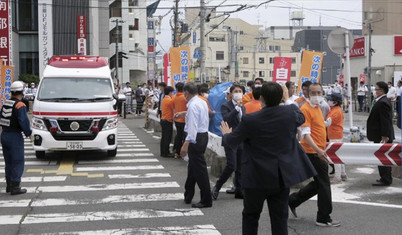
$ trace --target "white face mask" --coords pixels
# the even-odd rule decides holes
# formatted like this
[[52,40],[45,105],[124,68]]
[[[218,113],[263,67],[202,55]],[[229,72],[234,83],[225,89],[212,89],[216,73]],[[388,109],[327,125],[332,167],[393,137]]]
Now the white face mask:
[[262,87],[262,85],[260,84],[255,84],[254,86],[255,88]]
[[209,93],[208,95],[208,93],[204,93],[203,97],[204,96],[207,100],[208,98]]
[[242,99],[243,94],[241,93],[235,93],[233,94],[233,98],[237,103],[238,100]]
[[309,98],[311,103],[314,105],[318,105],[320,104],[322,100],[322,96],[310,96],[310,98]]
[[327,101],[328,105],[331,107],[335,106],[334,102],[332,100],[328,100],[330,101]]

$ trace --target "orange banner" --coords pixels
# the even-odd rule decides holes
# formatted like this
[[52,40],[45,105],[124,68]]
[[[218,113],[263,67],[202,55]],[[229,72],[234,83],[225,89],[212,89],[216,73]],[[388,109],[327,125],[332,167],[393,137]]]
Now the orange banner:
[[316,82],[318,83],[320,80],[322,65],[323,57],[323,53],[304,50],[302,54],[302,61],[298,82],[297,94],[300,96],[302,95],[301,87],[302,83],[307,81]]
[[6,100],[11,98],[11,95],[10,88],[13,81],[13,66],[4,66],[3,64],[3,60],[0,59],[0,67],[1,65],[0,71],[1,85],[0,90],[1,106],[3,105]]
[[174,87],[176,83],[181,82],[186,83],[189,79],[190,57],[190,48],[187,46],[183,47],[171,47],[169,51],[170,56],[171,68],[171,86]]

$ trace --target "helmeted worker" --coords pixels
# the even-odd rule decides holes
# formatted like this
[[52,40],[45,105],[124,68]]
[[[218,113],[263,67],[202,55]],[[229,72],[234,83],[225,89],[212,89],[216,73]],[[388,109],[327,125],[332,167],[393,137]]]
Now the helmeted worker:
[[24,140],[21,132],[23,132],[27,138],[31,135],[32,131],[30,128],[30,124],[25,104],[22,101],[24,84],[20,81],[16,81],[11,84],[10,90],[11,92],[11,98],[4,103],[0,113],[0,125],[2,126],[1,141],[5,165],[5,174],[7,186],[6,193],[11,192],[11,195],[14,195],[26,193],[26,189],[21,189],[20,185],[21,179],[24,169]]

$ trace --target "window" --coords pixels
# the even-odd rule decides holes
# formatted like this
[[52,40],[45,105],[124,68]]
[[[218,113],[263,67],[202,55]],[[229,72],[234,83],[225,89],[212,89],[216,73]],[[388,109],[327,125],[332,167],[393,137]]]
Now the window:
[[249,76],[249,71],[243,71],[243,76],[244,78],[248,78]]
[[259,71],[259,77],[265,77],[265,71]]
[[264,64],[265,62],[265,58],[263,57],[259,57],[259,64]]
[[280,51],[281,50],[281,46],[276,46],[270,45],[269,47],[269,51]]
[[239,51],[244,50],[244,47],[243,46],[239,46]]
[[322,70],[322,72],[327,72],[327,68],[325,67],[323,67]]
[[216,54],[216,60],[224,60],[224,51],[217,51]]
[[296,58],[294,57],[292,57],[292,64],[295,64],[296,62]]
[[[115,43],[116,41],[116,26],[114,29],[109,32],[109,43]],[[122,42],[122,38],[120,35],[118,38],[119,41],[117,42],[121,43]],[[119,32],[123,32],[121,30],[123,29],[121,28],[123,27],[119,26]]]
[[109,18],[116,17],[120,17],[122,16],[121,9],[121,1],[114,1],[109,7]]
[[248,64],[249,62],[249,58],[245,57],[244,59],[243,57],[243,64]]
[[273,78],[273,71],[271,71],[269,73],[271,78],[272,76]]
[[209,41],[216,42],[225,42],[225,37],[223,36],[210,36],[209,39]]
[[244,31],[240,30],[239,33],[240,35],[244,35]]
[[269,63],[272,64],[274,63],[274,57],[270,57],[269,59]]
[[130,33],[129,35],[129,39],[133,39],[133,34]]
[[134,20],[134,29],[132,30],[138,30],[139,28],[139,20],[140,19],[136,18]]
[[293,70],[291,72],[291,77],[296,77],[296,72],[297,71]]
[[133,9],[131,8],[129,8],[129,13],[132,14],[133,14]]
[[[16,1],[18,5],[19,12],[18,13],[18,29],[22,31],[37,31],[38,29],[38,4],[37,0],[26,0],[24,1]],[[11,1],[9,2],[13,2],[15,1]]]
[[138,6],[138,0],[128,0],[128,2],[129,6]]

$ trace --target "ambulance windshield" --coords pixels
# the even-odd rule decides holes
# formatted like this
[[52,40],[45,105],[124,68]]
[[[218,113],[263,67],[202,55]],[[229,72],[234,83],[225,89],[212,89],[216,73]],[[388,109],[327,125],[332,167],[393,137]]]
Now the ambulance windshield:
[[113,90],[111,82],[109,78],[64,78],[44,77],[40,85],[37,95],[37,99],[42,101],[61,102],[100,102],[109,101],[113,99]]

